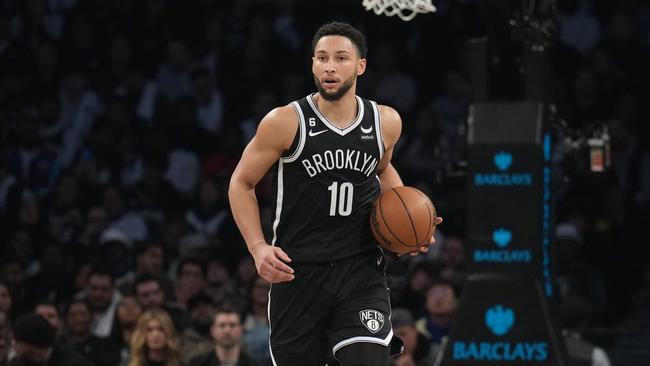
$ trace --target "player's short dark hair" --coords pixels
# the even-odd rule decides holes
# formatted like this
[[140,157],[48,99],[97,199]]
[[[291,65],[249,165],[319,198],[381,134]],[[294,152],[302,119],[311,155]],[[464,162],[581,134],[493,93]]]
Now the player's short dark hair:
[[350,39],[357,49],[360,58],[365,58],[367,53],[367,47],[365,37],[359,30],[347,23],[335,21],[322,25],[317,31],[312,41],[312,50],[314,53],[317,42],[323,37],[331,35],[342,36]]

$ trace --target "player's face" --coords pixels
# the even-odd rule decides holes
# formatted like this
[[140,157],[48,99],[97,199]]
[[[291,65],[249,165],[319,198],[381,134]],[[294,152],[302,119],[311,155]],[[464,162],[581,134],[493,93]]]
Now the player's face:
[[365,70],[366,60],[359,58],[358,51],[353,42],[347,37],[332,35],[323,37],[317,42],[312,60],[312,69],[314,76],[315,83],[318,89],[319,93],[324,99],[332,101],[338,100],[343,96],[355,85],[357,76],[361,75]]

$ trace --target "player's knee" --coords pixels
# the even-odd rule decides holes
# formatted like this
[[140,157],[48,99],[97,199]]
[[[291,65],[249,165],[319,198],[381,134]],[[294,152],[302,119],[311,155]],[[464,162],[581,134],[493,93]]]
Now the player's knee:
[[380,344],[360,342],[348,345],[338,350],[335,355],[338,361],[340,366],[388,366],[389,352],[388,348]]

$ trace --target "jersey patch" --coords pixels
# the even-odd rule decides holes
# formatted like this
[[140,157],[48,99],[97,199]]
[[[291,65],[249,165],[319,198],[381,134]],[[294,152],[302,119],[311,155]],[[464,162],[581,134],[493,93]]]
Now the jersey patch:
[[372,333],[374,334],[378,332],[382,329],[384,325],[384,321],[385,317],[382,313],[376,310],[372,309],[366,309],[359,312],[360,320],[363,325]]

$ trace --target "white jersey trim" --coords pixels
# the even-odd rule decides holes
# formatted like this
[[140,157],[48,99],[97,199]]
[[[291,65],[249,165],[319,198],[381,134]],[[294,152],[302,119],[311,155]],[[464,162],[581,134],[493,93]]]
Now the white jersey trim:
[[342,129],[338,127],[327,119],[318,109],[311,93],[306,99],[314,112],[323,123],[331,130],[339,135],[343,136],[356,128],[361,122],[363,118],[364,114],[364,104],[359,96],[355,96],[357,103],[358,109],[356,118],[347,127]]
[[304,115],[299,103],[295,101],[291,103],[297,113],[298,117],[299,128],[298,130],[299,138],[298,145],[293,153],[289,156],[281,159],[288,163],[294,162],[300,155],[305,145],[306,137],[306,124]]
[[279,224],[282,210],[283,196],[283,159],[281,158],[278,162],[277,185],[276,208],[276,216],[273,225],[273,236],[271,244],[273,246],[275,246],[277,239],[277,228]]
[[381,128],[381,118],[378,106],[376,102],[370,101],[373,108],[374,118],[377,140],[379,151],[379,160],[382,159],[385,151],[385,147],[383,141],[383,136]]
[[393,334],[392,328],[391,330],[385,339],[377,338],[373,337],[363,336],[355,337],[344,340],[336,344],[332,349],[334,356],[337,351],[343,347],[351,344],[364,342],[367,343],[372,343],[379,344],[384,346],[388,346],[392,340]]

